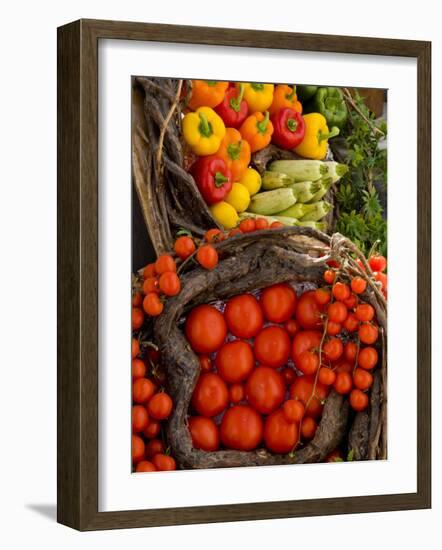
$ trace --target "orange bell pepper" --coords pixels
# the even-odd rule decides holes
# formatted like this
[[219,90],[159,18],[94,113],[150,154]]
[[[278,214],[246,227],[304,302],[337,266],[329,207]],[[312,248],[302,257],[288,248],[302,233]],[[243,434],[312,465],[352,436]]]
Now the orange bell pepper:
[[291,108],[297,112],[302,113],[302,104],[298,101],[296,93],[296,88],[284,84],[280,84],[275,87],[273,98],[273,101],[269,109],[270,115],[274,114],[283,108]]
[[266,113],[257,112],[249,116],[242,125],[239,130],[244,140],[248,141],[252,153],[265,148],[270,142],[274,130],[273,125],[269,118],[269,113],[267,110]]
[[244,139],[239,131],[233,128],[226,128],[226,134],[222,141],[218,150],[213,156],[224,160],[232,175],[232,182],[237,182],[240,180],[247,169],[251,159],[251,149],[249,143]]
[[188,105],[190,109],[195,110],[202,106],[213,108],[222,102],[229,84],[228,82],[197,80],[192,80],[192,93]]

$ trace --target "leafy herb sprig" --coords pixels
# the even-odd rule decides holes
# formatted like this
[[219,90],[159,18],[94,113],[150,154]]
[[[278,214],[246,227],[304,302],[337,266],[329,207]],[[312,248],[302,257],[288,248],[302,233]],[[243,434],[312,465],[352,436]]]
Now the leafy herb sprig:
[[387,223],[383,216],[384,209],[386,205],[387,171],[387,150],[380,145],[387,135],[387,125],[384,120],[376,121],[374,116],[369,110],[360,95],[357,93],[349,98],[345,95],[349,109],[349,116],[348,129],[345,135],[346,155],[345,162],[349,165],[350,169],[340,182],[336,196],[339,209],[339,218],[337,222],[337,231],[347,236],[367,255],[372,248],[374,243],[379,242],[379,251],[385,256],[387,252]]

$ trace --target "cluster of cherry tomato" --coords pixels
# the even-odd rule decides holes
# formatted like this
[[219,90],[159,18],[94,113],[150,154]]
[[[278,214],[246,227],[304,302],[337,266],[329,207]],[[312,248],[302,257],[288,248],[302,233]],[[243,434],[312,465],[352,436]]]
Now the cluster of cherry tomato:
[[170,455],[163,442],[159,437],[161,429],[161,422],[166,420],[172,412],[173,404],[171,397],[165,392],[160,390],[158,378],[149,373],[146,362],[152,367],[158,359],[158,351],[149,348],[145,361],[140,356],[140,347],[138,339],[132,338],[132,398],[133,402],[132,409],[132,458],[133,466],[137,472],[161,471],[176,470],[176,464],[174,458]]

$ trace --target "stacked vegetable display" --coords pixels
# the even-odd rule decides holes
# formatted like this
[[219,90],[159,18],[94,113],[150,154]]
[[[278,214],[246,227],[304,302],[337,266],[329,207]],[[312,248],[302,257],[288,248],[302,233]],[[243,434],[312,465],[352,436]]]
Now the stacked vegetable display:
[[[339,134],[339,128],[336,124],[329,131],[327,115],[331,120],[336,107],[331,107],[339,100],[331,93],[318,104],[318,111],[302,115],[303,107],[297,96],[295,86],[240,82],[235,84],[224,82],[194,80],[186,114],[182,122],[184,140],[197,158],[190,167],[190,171],[215,220],[226,229],[234,228],[239,223],[242,213],[276,214],[281,217],[280,223],[291,225],[295,223],[314,225],[332,209],[329,203],[319,201],[327,192],[333,180],[333,176],[326,177],[328,167],[316,177],[304,177],[299,180],[299,174],[315,172],[314,165],[284,165],[285,171],[275,166],[265,173],[262,183],[260,173],[253,167],[253,154],[264,149],[272,143],[279,148],[305,158],[321,160],[326,157],[329,139]],[[295,201],[317,203],[314,207],[298,208],[286,215],[284,211],[294,205]],[[262,184],[264,189],[286,188],[269,194],[258,193]],[[310,200],[300,201],[299,196],[306,197]],[[338,108],[346,110],[345,104]],[[308,182],[317,184],[312,187]]]

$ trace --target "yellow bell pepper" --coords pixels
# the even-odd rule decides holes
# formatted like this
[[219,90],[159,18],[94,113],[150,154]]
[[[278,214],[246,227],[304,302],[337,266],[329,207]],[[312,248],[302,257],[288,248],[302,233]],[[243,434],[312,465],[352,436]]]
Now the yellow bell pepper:
[[226,202],[235,208],[236,212],[240,213],[245,211],[250,203],[250,194],[246,186],[238,182],[234,182],[230,191],[225,198],[225,202]]
[[242,184],[246,187],[249,192],[250,196],[255,195],[260,190],[262,183],[261,177],[259,173],[255,169],[251,168],[247,168],[247,170],[239,181]]
[[230,229],[236,226],[239,220],[239,217],[234,207],[224,201],[220,201],[210,207],[211,213],[215,220],[226,229]]
[[327,153],[328,139],[337,136],[339,133],[339,129],[335,126],[329,130],[325,117],[319,113],[310,113],[303,116],[305,123],[305,134],[302,142],[293,150],[299,155],[307,159],[320,160],[324,159]]
[[186,142],[197,155],[201,156],[205,156],[213,154],[219,149],[221,142],[225,135],[226,129],[223,120],[218,116],[214,110],[208,107],[200,107],[194,112],[190,112],[185,115],[182,122],[183,135]]
[[244,84],[244,91],[243,98],[246,102],[250,113],[267,111],[273,101],[274,84],[255,83],[236,83],[236,87],[239,89],[241,84]]

